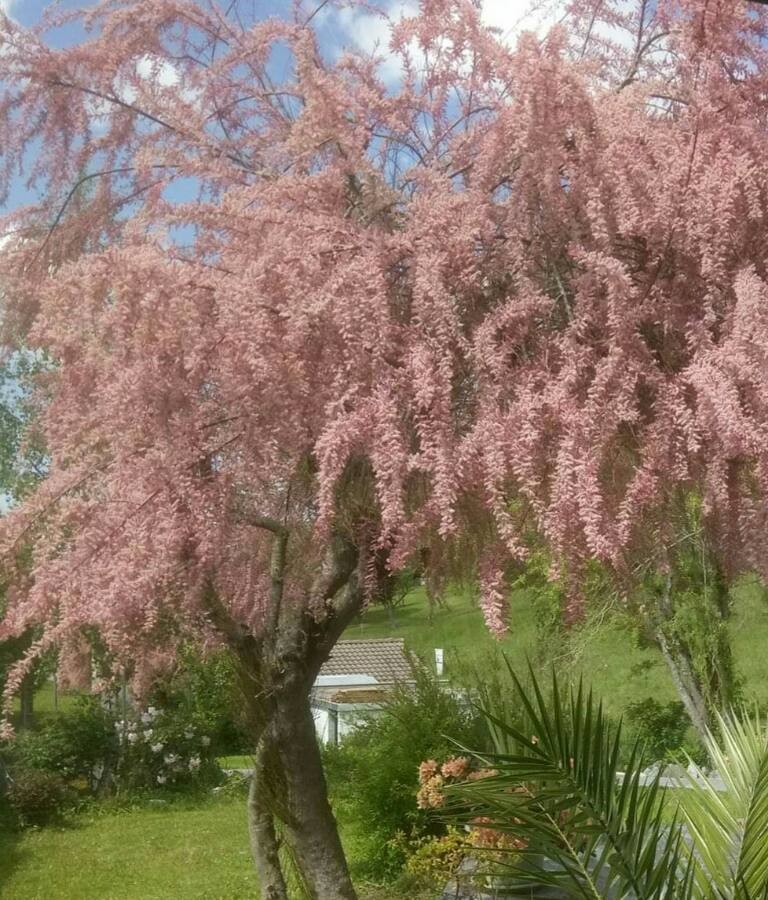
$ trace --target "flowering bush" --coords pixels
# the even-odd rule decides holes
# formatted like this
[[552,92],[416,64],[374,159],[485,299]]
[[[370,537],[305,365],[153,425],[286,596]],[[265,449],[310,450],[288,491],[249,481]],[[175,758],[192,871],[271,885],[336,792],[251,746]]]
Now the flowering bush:
[[[379,715],[347,736],[339,746],[326,748],[324,759],[335,804],[360,835],[361,877],[379,882],[399,877],[414,844],[422,839],[440,836],[446,828],[425,810],[414,808],[414,795],[418,789],[417,772],[420,761],[426,758],[447,756],[454,745],[447,735],[466,746],[486,747],[488,739],[487,732],[476,714],[427,670],[417,666],[414,670],[415,683],[410,687],[398,686]],[[398,835],[406,835],[404,842]]]
[[[445,789],[451,785],[480,780],[498,775],[498,770],[490,768],[474,768],[469,757],[450,757],[440,765],[434,760],[426,760],[419,765],[419,790],[417,796],[417,804],[420,809],[437,809],[443,807],[446,801]],[[528,848],[528,843],[524,838],[518,837],[508,831],[501,831],[492,827],[493,823],[489,817],[477,816],[470,819],[466,845],[477,851],[495,851],[501,862],[507,864],[524,849]],[[524,787],[509,787],[511,793],[524,791]]]
[[206,785],[220,780],[221,773],[214,756],[210,737],[182,719],[154,706],[150,706],[128,719],[117,721],[115,727],[120,747],[117,775],[118,787],[123,790],[152,789],[167,787],[184,788]]
[[203,656],[191,647],[184,647],[180,654],[179,663],[174,672],[155,686],[147,701],[175,718],[183,719],[209,737],[218,755],[237,755],[251,751],[250,735],[242,720],[242,706],[239,702],[238,676],[236,667],[230,654],[223,650]]
[[440,765],[434,760],[428,760],[421,763],[419,767],[419,791],[417,795],[417,803],[420,809],[433,809],[443,806],[445,801],[444,789],[448,784],[461,782],[478,780],[498,774],[497,770],[488,768],[472,768],[472,764],[468,757],[451,757]]
[[425,838],[417,842],[414,850],[413,845],[409,848],[410,852],[406,865],[407,872],[422,881],[432,884],[442,886],[448,878],[457,873],[466,853],[467,845],[466,839],[456,827],[449,827],[447,833],[439,837]]

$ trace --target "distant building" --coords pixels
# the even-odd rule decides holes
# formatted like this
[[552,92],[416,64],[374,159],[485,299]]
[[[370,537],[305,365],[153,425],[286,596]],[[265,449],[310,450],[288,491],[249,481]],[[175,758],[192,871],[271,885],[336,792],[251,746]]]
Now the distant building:
[[317,678],[312,692],[311,703],[318,739],[324,744],[336,744],[366,716],[378,712],[396,684],[415,682],[403,639],[397,638],[366,640],[344,640],[337,643]]

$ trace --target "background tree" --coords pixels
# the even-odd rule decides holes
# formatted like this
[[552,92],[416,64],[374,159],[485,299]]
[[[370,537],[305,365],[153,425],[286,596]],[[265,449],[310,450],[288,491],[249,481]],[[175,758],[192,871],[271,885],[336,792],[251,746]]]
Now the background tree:
[[[24,350],[9,353],[0,368],[0,504],[7,508],[22,500],[46,473],[47,457],[40,432],[36,427],[37,413],[33,389],[33,378],[45,368],[45,361]],[[4,687],[6,674],[13,665],[21,660],[30,648],[34,640],[35,628],[30,626],[22,634],[0,641],[0,688]],[[20,711],[20,724],[24,729],[32,724],[34,713],[34,697],[43,669],[37,664],[25,676],[19,685]],[[2,583],[0,601],[0,614],[4,610],[6,585]]]
[[225,644],[238,659],[257,757],[249,807],[253,845],[264,897],[284,898],[275,818],[314,898],[354,896],[328,801],[307,700],[322,660],[354,615],[406,565],[420,565],[432,585],[460,570],[476,571],[489,627],[505,628],[505,574],[524,557],[530,526],[546,540],[568,593],[568,616],[579,615],[584,574],[595,559],[630,596],[649,565],[670,572],[682,498],[699,498],[703,532],[724,578],[766,569],[766,224],[768,220],[766,15],[733,0],[573,0],[567,24],[543,39],[523,35],[514,51],[484,27],[471,0],[423,0],[418,14],[395,25],[391,45],[401,76],[386,84],[374,58],[345,53],[332,60],[319,37],[333,2],[295,11],[294,19],[251,21],[244,4],[186,0],[106,0],[84,15],[88,40],[61,50],[4,18],[0,62],[0,141],[5,189],[21,166],[43,200],[13,214],[0,263],[5,294],[4,337],[47,353],[57,366],[38,380],[48,405],[41,425],[52,463],[46,480],[3,523],[7,559],[24,543],[33,546],[30,571],[20,571],[3,618],[2,637],[42,628],[29,656],[8,678],[8,701],[36,655],[56,646],[63,661],[81,652],[83,636],[98,632],[116,671],[130,672],[137,693],[168,666],[180,643]]

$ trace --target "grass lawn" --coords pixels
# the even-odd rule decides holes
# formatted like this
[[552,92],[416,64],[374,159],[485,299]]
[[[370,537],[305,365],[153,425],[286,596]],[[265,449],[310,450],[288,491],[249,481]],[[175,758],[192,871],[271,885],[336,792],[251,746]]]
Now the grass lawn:
[[[220,798],[193,805],[184,803],[78,815],[68,827],[49,827],[13,836],[0,831],[0,896],[5,900],[182,900],[253,900],[259,893],[251,862],[245,817],[245,798]],[[397,896],[394,890],[360,886],[361,900],[383,900]],[[354,872],[354,838],[345,841]]]
[[217,762],[222,769],[249,769],[253,767],[254,763],[253,755],[237,755],[218,757]]

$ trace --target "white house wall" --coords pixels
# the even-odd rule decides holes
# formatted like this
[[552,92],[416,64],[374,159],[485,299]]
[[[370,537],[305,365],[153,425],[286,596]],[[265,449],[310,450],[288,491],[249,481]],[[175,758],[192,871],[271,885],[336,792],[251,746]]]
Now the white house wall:
[[320,743],[324,745],[328,743],[330,739],[330,714],[328,710],[313,707],[312,711],[314,720],[317,737]]

